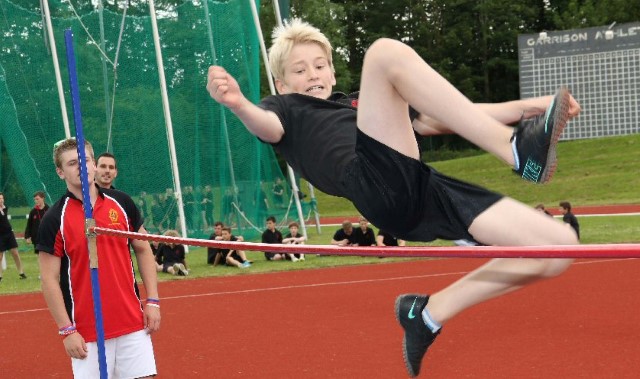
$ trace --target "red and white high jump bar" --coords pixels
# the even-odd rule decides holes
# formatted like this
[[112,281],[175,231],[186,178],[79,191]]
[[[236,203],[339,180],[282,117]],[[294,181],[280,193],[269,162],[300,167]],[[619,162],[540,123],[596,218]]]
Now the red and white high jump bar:
[[93,232],[99,235],[109,235],[134,239],[224,249],[259,251],[278,253],[297,253],[327,255],[355,256],[394,257],[446,257],[469,258],[612,258],[640,258],[640,244],[607,244],[575,245],[533,246],[495,246],[451,247],[422,246],[402,247],[383,247],[367,246],[347,248],[333,245],[306,245],[272,244],[173,237],[122,231],[98,227],[94,227]]

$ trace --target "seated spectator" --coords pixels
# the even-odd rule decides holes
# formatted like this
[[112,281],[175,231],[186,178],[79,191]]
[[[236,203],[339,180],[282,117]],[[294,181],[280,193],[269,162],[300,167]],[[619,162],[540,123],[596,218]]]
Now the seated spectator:
[[[171,243],[162,243],[158,245],[156,256],[156,267],[158,272],[165,272],[174,275],[187,276],[189,273],[186,265],[184,245]],[[162,235],[173,237],[180,237],[180,234],[175,230],[168,230]]]
[[387,232],[381,229],[380,229],[376,238],[376,245],[379,246],[405,246],[406,244],[404,240],[398,239],[394,236]]
[[364,217],[360,216],[359,219],[359,228],[355,229],[354,233],[357,245],[360,246],[376,246],[376,240],[374,231],[369,226],[369,222]]
[[158,247],[159,249],[160,242],[156,241],[150,241],[150,246],[152,250],[154,257],[157,257]]
[[[220,254],[222,262],[228,266],[234,266],[240,268],[246,268],[251,267],[251,261],[247,260],[245,252],[241,250],[231,249],[216,249],[216,255]],[[231,234],[231,227],[223,227],[221,233],[221,241],[241,241],[241,236],[236,237]]]
[[[306,239],[303,235],[298,234],[299,226],[297,222],[291,222],[288,227],[289,228],[289,232],[282,241],[283,244],[304,244]],[[301,261],[305,260],[305,254],[287,254],[289,259],[294,262]]]
[[[215,266],[222,262],[224,264],[224,257],[221,257],[219,253],[219,249],[209,247],[207,250],[207,264],[211,264]],[[223,222],[218,221],[214,223],[214,232],[210,235],[209,240],[222,240],[222,230],[224,226]]]
[[[274,216],[269,216],[266,220],[267,229],[263,232],[262,237],[262,243],[273,244],[282,244],[283,238],[281,232],[276,229],[276,220]],[[271,261],[275,261],[285,259],[285,254],[283,254],[266,252],[264,253],[266,260]]]
[[332,239],[331,244],[339,246],[357,246],[357,241],[356,241],[352,223],[348,220],[342,221],[342,228],[336,231]]

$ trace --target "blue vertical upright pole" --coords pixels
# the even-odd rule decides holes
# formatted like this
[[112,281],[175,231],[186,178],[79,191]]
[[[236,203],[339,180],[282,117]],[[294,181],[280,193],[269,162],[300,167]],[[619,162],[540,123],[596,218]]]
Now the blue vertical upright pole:
[[80,99],[77,72],[73,42],[73,34],[70,28],[65,31],[65,39],[72,105],[75,127],[75,132],[82,190],[82,198],[85,217],[85,222],[87,241],[90,259],[90,265],[92,292],[96,325],[97,344],[98,352],[98,359],[101,379],[108,379],[106,359],[104,330],[102,314],[98,268],[98,262],[96,242],[96,237],[94,233],[90,231],[90,227],[95,226],[95,222],[90,198],[87,167],[87,159],[84,147],[85,143],[80,105]]

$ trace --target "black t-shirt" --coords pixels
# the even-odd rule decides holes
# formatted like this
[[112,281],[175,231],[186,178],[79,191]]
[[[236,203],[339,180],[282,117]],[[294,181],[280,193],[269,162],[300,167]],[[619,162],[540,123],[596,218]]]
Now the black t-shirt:
[[[334,93],[326,100],[300,94],[274,95],[264,98],[259,105],[262,108],[273,112],[279,117],[285,133],[281,140],[273,145],[294,170],[323,192],[336,196],[347,197],[347,192],[342,183],[342,176],[345,167],[355,156],[357,121],[357,104],[358,92],[348,96],[342,93]],[[415,110],[407,108],[412,121],[418,114]]]
[[[216,253],[224,254],[223,255],[223,257],[226,257],[227,253],[228,254],[231,249],[217,249],[217,248],[215,249]],[[230,241],[236,241],[238,240],[236,236],[232,235],[230,237]]]
[[563,215],[563,221],[566,223],[570,224],[570,225],[575,231],[579,239],[580,237],[580,229],[578,221],[576,217],[573,213],[569,212],[567,214]]
[[367,228],[365,232],[363,232],[361,228],[356,228],[353,233],[355,236],[356,243],[360,246],[367,246],[376,245],[375,236],[374,232],[371,228]]
[[172,247],[169,245],[164,243],[159,245],[156,255],[156,260],[158,264],[169,264],[180,263],[184,262],[185,258],[185,250],[184,245],[178,244]]
[[45,203],[42,209],[35,207],[30,211],[25,229],[25,238],[31,238],[34,245],[34,247],[37,243],[38,232],[41,221],[44,215],[49,208],[50,207]]
[[355,231],[354,231],[349,235],[347,235],[343,229],[338,229],[335,233],[333,237],[333,240],[337,241],[341,241],[345,239],[349,240],[349,244],[356,244],[358,243],[356,239]]
[[281,232],[276,229],[272,231],[268,229],[263,232],[262,237],[262,243],[275,244],[281,244],[283,239]]
[[357,109],[349,105],[299,94],[270,96],[262,100],[259,106],[274,113],[279,117],[285,133],[281,140],[273,145],[294,170],[323,192],[337,196],[345,197],[346,191],[341,184],[341,178],[346,164],[355,158],[356,128]]

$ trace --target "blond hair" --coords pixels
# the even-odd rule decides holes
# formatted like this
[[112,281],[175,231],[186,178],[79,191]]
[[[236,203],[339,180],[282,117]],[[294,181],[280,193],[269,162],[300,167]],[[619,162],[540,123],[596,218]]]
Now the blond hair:
[[[68,138],[58,142],[54,145],[53,154],[53,159],[54,163],[57,168],[62,168],[61,155],[65,152],[71,150],[77,150],[78,145],[75,138]],[[94,160],[94,154],[92,146],[90,142],[85,139],[84,142],[85,148],[89,153],[91,157],[86,157],[88,161],[89,159]]]
[[166,230],[163,234],[164,236],[175,237],[181,237],[181,236],[179,232],[175,230],[169,229],[170,230]]
[[327,58],[329,65],[333,72],[332,55],[332,47],[328,39],[320,30],[306,22],[295,18],[281,26],[277,26],[272,33],[272,45],[269,50],[269,64],[273,75],[276,80],[284,80],[285,62],[294,46],[298,44],[311,43],[316,43],[323,49]]

